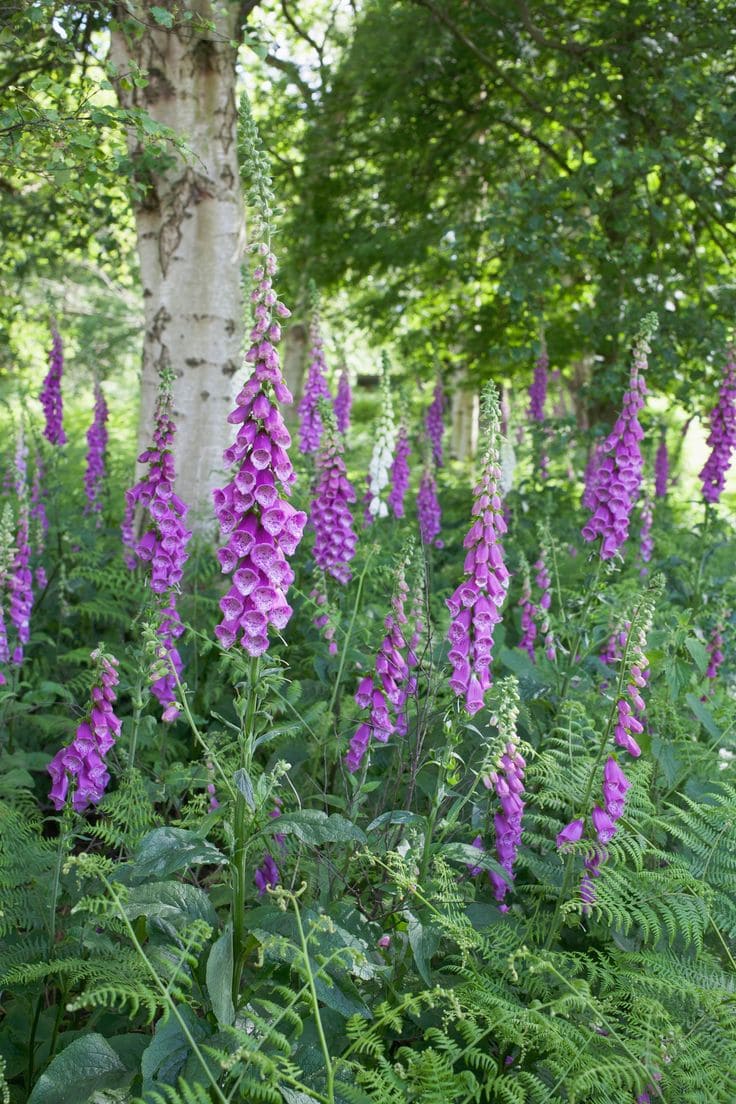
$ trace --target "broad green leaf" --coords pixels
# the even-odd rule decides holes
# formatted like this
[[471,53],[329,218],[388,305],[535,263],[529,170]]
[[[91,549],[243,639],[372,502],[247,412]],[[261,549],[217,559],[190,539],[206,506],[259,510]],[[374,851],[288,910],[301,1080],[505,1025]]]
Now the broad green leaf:
[[249,775],[245,769],[241,768],[235,772],[234,781],[237,789],[242,794],[249,809],[254,812],[256,806],[252,781]]
[[123,1062],[103,1036],[96,1033],[90,1033],[75,1039],[66,1048],[56,1055],[37,1082],[28,1100],[28,1104],[87,1104],[96,1091],[121,1087],[130,1076]]
[[154,925],[171,934],[181,927],[198,919],[205,920],[214,930],[218,925],[217,914],[207,894],[199,887],[176,881],[146,882],[130,889],[124,907],[126,915],[132,920],[143,914]]
[[[142,1055],[141,1064],[144,1094],[151,1092],[158,1085],[174,1085],[190,1053],[190,1045],[177,1020],[172,1014],[166,1021],[159,1021],[153,1039]],[[199,1042],[211,1034],[211,1030],[203,1020],[199,1020],[188,1006],[182,1005],[177,1009],[195,1041]]]
[[157,24],[170,29],[173,25],[174,19],[173,14],[165,9],[158,6],[153,6],[149,9],[151,15]]
[[697,719],[711,736],[715,739],[721,738],[722,731],[717,725],[710,710],[705,703],[701,702],[697,696],[692,693],[688,693],[685,699],[691,711]]
[[431,969],[430,964],[433,956],[436,952],[440,941],[439,933],[431,927],[420,922],[418,918],[408,910],[405,914],[407,919],[407,933],[409,942],[419,974],[428,986],[432,986]]
[[393,810],[380,815],[369,824],[366,830],[370,832],[377,829],[392,825],[426,824],[426,819],[422,815],[405,810]]
[[213,1010],[219,1025],[224,1027],[233,1025],[235,1012],[232,998],[233,955],[232,930],[229,924],[222,934],[215,942],[211,948],[206,967],[206,983]]
[[135,854],[132,874],[135,881],[144,881],[153,878],[163,880],[173,873],[202,863],[221,865],[226,859],[217,848],[206,840],[192,831],[171,827],[164,827],[152,830],[141,842]]
[[273,833],[293,834],[304,843],[316,846],[330,842],[367,842],[363,831],[339,814],[328,815],[322,810],[303,810],[298,812],[286,813],[272,820],[269,826]]
[[511,885],[511,879],[507,871],[486,851],[482,851],[469,844],[457,842],[442,846],[439,852],[444,858],[488,871],[492,871],[500,876],[507,884]]
[[708,665],[709,660],[709,656],[705,646],[701,641],[694,637],[688,637],[685,641],[685,645],[687,649],[697,666],[700,674],[704,675]]

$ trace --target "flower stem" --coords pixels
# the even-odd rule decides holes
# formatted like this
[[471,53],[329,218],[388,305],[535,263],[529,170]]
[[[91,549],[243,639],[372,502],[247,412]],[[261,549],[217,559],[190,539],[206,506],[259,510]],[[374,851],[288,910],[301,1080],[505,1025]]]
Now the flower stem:
[[[248,843],[247,836],[247,807],[244,795],[238,790],[235,794],[234,840],[233,857],[231,866],[232,884],[233,962],[232,989],[232,1001],[237,1011],[244,959],[245,925],[245,909]],[[258,657],[250,659],[247,692],[247,700],[240,738],[240,769],[249,774],[252,761],[255,735],[254,726],[259,698],[258,689],[260,663]]]

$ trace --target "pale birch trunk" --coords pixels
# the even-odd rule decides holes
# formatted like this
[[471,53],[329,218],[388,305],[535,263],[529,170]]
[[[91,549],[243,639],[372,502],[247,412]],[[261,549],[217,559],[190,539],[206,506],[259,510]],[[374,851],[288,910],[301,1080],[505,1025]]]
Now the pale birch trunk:
[[450,453],[453,459],[460,461],[471,459],[475,456],[478,444],[479,422],[479,398],[477,393],[463,388],[463,379],[459,378],[456,382],[452,392]]
[[[132,62],[141,68],[149,81],[144,88],[118,91],[122,104],[141,108],[183,138],[191,152],[185,159],[175,154],[171,166],[146,172],[145,153],[131,136],[130,147],[135,169],[147,184],[146,195],[135,211],[145,318],[139,433],[142,449],[150,440],[159,372],[169,367],[175,373],[174,404],[177,427],[176,447],[177,491],[191,509],[191,523],[207,526],[211,518],[211,490],[221,480],[223,448],[230,442],[227,418],[233,402],[235,376],[241,361],[242,315],[240,269],[243,220],[237,157],[236,47],[245,5],[228,0],[157,1],[157,6],[175,14],[172,28],[160,27],[151,14],[152,0],[136,0],[118,8],[110,55],[119,75],[128,71]],[[183,12],[191,12],[213,25],[204,29],[204,23],[182,21]]]

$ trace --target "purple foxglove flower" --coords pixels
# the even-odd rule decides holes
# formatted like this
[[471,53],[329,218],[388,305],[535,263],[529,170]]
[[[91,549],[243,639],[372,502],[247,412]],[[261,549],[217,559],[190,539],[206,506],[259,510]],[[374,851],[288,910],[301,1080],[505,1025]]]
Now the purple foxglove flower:
[[539,608],[540,631],[544,637],[544,648],[547,659],[552,663],[556,657],[556,649],[554,635],[551,629],[549,614],[552,599],[551,580],[546,564],[544,547],[542,548],[538,559],[534,565],[536,573],[535,582],[540,591]]
[[388,358],[384,355],[382,359],[381,380],[381,409],[376,430],[375,439],[367,476],[367,518],[371,521],[377,517],[388,517],[388,507],[384,497],[385,490],[389,483],[397,432],[394,418],[393,403],[390,385],[390,370]]
[[443,419],[445,407],[445,397],[441,380],[439,378],[435,385],[432,402],[427,409],[425,423],[427,435],[432,447],[432,455],[435,466],[439,468],[443,465],[443,441],[444,424]]
[[[495,789],[501,805],[501,813],[495,815],[494,822],[496,841],[496,853],[500,864],[507,872],[512,880],[515,878],[513,867],[522,837],[522,820],[524,805],[522,798],[525,766],[525,761],[518,751],[514,743],[510,742],[505,745],[505,751],[494,773],[496,777]],[[508,883],[498,875],[491,871],[489,875],[501,911],[507,911],[508,907],[504,902],[509,888]]]
[[647,493],[643,499],[640,514],[640,545],[639,554],[641,565],[639,575],[645,578],[649,573],[648,564],[651,560],[654,548],[654,543],[651,531],[653,519],[653,502]]
[[343,368],[339,378],[336,397],[334,403],[334,409],[338,431],[344,435],[348,432],[350,425],[350,415],[352,404],[352,396],[347,369]]
[[[10,662],[11,656],[5,617],[5,595],[8,590],[15,550],[13,546],[14,535],[12,510],[10,503],[6,503],[3,509],[0,525],[0,665],[5,666]],[[0,670],[0,685],[5,685],[7,680]]]
[[350,507],[356,500],[356,495],[348,479],[343,456],[343,440],[337,430],[335,418],[330,408],[324,404],[321,415],[324,425],[321,446],[316,460],[317,476],[315,495],[310,507],[309,523],[315,534],[314,549],[314,558],[318,568],[330,575],[342,584],[347,584],[351,577],[350,561],[354,558],[357,541]]
[[411,665],[416,665],[417,626],[410,634],[404,605],[409,593],[404,562],[397,571],[391,611],[384,621],[386,632],[376,658],[374,674],[361,679],[354,698],[359,707],[369,711],[368,719],[359,725],[351,741],[344,760],[349,771],[353,773],[359,769],[372,739],[385,743],[393,733],[404,736],[408,729],[406,706],[409,696],[416,691],[416,681],[411,672]]
[[35,456],[34,475],[31,489],[30,508],[30,517],[37,523],[43,537],[48,533],[49,524],[46,509],[46,495],[44,482],[45,470],[42,456],[40,452],[36,452]]
[[733,349],[729,347],[727,363],[717,402],[711,413],[710,422],[710,433],[706,443],[711,447],[711,452],[700,474],[703,486],[703,495],[707,503],[717,503],[725,486],[725,479],[731,464],[733,451],[736,447],[736,355]]
[[97,649],[90,654],[98,669],[97,678],[91,692],[91,703],[88,717],[78,725],[74,739],[69,746],[60,750],[48,766],[52,784],[49,796],[57,811],[63,809],[68,797],[70,778],[74,779],[73,808],[81,813],[91,804],[97,804],[103,796],[110,778],[104,759],[120,734],[121,724],[114,711],[118,678],[117,670],[118,660]]
[[318,609],[323,611],[313,618],[313,622],[316,627],[323,630],[323,634],[328,643],[328,650],[330,655],[337,655],[338,647],[334,638],[336,627],[333,610],[330,605],[326,591],[326,583],[323,572],[321,575],[321,585],[312,589],[309,594]]
[[391,489],[388,496],[388,504],[397,519],[404,518],[404,501],[409,484],[410,473],[409,468],[410,445],[406,426],[402,423],[399,428],[396,444],[396,449],[390,475]]
[[669,459],[668,450],[664,434],[662,434],[658,447],[655,459],[655,496],[659,498],[664,498],[667,494],[669,478]]
[[23,661],[25,645],[30,641],[30,619],[33,602],[33,580],[30,565],[31,552],[30,541],[30,516],[27,483],[27,449],[21,429],[18,435],[15,460],[16,480],[15,488],[18,505],[18,518],[15,542],[15,551],[9,581],[9,613],[10,619],[16,630],[17,642],[11,657],[13,663],[19,667]]
[[[173,447],[176,428],[171,413],[172,401],[171,380],[162,378],[155,411],[155,425],[152,445],[139,455],[139,463],[148,465],[148,473],[126,493],[127,507],[126,518],[132,517],[136,508],[141,506],[145,520],[145,531],[135,546],[135,552],[139,560],[150,565],[150,586],[158,601],[160,615],[158,633],[161,646],[157,659],[167,659],[178,675],[182,672],[181,659],[173,641],[184,632],[176,610],[176,599],[188,555],[187,545],[192,533],[186,528],[185,521],[188,508],[175,493],[175,470]],[[179,714],[176,699],[176,681],[172,670],[153,680],[151,689],[163,707],[163,721],[173,721]]]
[[522,634],[518,647],[527,652],[531,660],[535,663],[535,641],[537,633],[536,618],[537,610],[532,600],[531,582],[528,565],[524,562],[523,569],[523,584],[522,593],[519,603],[521,610],[521,624]]
[[331,395],[326,380],[326,365],[318,309],[314,307],[310,324],[311,360],[308,370],[304,392],[298,411],[300,418],[300,452],[311,453],[318,451],[322,434],[323,424],[319,406],[322,399],[330,401]]
[[441,508],[438,500],[436,483],[434,477],[427,467],[423,472],[417,497],[417,513],[420,533],[423,544],[428,547],[433,543],[438,548],[443,547],[443,542],[438,538],[441,531]]
[[639,492],[642,477],[643,461],[640,445],[643,434],[637,415],[643,406],[646,389],[643,374],[647,368],[648,338],[656,329],[656,316],[647,316],[634,346],[633,359],[629,388],[624,397],[623,410],[603,447],[604,455],[592,490],[593,514],[582,530],[583,539],[588,542],[601,538],[600,555],[603,560],[610,559],[627,540],[631,514]]
[[[488,446],[483,461],[481,478],[474,492],[473,523],[465,538],[465,579],[447,601],[452,625],[459,630],[459,641],[452,644],[448,655],[453,671],[452,686],[456,694],[464,697],[465,710],[473,716],[483,705],[485,693],[491,685],[491,655],[495,625],[502,620],[501,610],[509,583],[509,574],[504,562],[501,538],[506,531],[498,485],[500,477],[499,458],[499,409],[496,389],[489,383],[484,396],[484,411],[488,435]],[[471,611],[470,624],[464,628],[463,613],[466,609]]]
[[[471,876],[475,877],[483,872],[483,867],[479,865],[475,865],[471,863],[467,863],[467,868]],[[485,850],[482,835],[477,835],[471,843],[471,846],[482,852]]]
[[101,526],[102,491],[105,476],[105,455],[108,438],[107,426],[108,408],[100,384],[96,380],[95,389],[94,417],[86,436],[88,445],[87,461],[84,481],[86,498],[85,514],[97,515],[97,526]]
[[605,442],[599,442],[591,450],[584,474],[584,488],[582,498],[582,504],[584,508],[591,510],[595,509],[596,501],[594,492],[599,470],[603,461],[605,450]]
[[229,484],[213,492],[215,510],[225,544],[217,553],[223,573],[233,573],[233,584],[220,602],[223,619],[214,631],[222,646],[227,649],[238,641],[250,656],[260,656],[269,648],[268,626],[282,630],[293,613],[285,597],[294,575],[287,561],[297,548],[307,519],[306,514],[293,508],[287,500],[295,475],[287,450],[292,442],[277,403],[293,401],[281,373],[277,345],[281,333],[278,317],[288,317],[289,311],[277,298],[272,286],[277,260],[264,242],[254,246],[262,260],[254,270],[254,325],[250,333],[250,345],[245,359],[253,370],[236,398],[236,406],[227,420],[238,429],[233,443],[223,453],[226,466],[235,469]]
[[549,360],[544,342],[543,341],[539,355],[535,363],[533,380],[529,390],[529,421],[541,423],[545,418],[545,406],[547,394]]
[[123,518],[121,524],[121,534],[124,563],[129,570],[134,570],[138,562],[136,551],[137,544],[135,534],[135,512],[136,508],[135,501],[129,499],[126,491]]
[[581,838],[584,830],[584,819],[576,819],[567,824],[556,837],[556,845],[558,849],[566,844],[578,842]]
[[66,443],[67,439],[63,427],[63,408],[61,388],[61,382],[63,371],[63,350],[61,338],[56,328],[52,326],[52,345],[49,358],[49,370],[43,382],[40,394],[40,400],[45,416],[44,436],[53,445],[60,446]]
[[719,669],[724,660],[723,643],[723,625],[719,624],[715,629],[707,646],[707,651],[709,656],[709,660],[706,672],[706,678],[713,680],[717,677]]
[[268,852],[264,853],[262,865],[257,868],[254,875],[254,879],[258,892],[258,896],[261,897],[265,894],[268,888],[272,888],[280,883],[280,874],[278,866],[272,855]]

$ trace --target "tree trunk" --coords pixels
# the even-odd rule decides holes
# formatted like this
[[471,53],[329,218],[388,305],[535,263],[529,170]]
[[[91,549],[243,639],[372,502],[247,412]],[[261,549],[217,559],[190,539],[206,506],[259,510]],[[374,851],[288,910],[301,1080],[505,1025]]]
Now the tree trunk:
[[[145,318],[139,435],[142,449],[150,442],[159,373],[168,368],[174,372],[174,408],[177,431],[175,452],[178,494],[190,507],[191,523],[205,527],[211,520],[211,490],[221,480],[223,448],[230,442],[226,419],[233,402],[235,375],[241,362],[242,312],[240,276],[243,218],[237,157],[236,50],[231,43],[238,38],[243,5],[232,0],[192,0],[174,5],[171,0],[139,0],[119,7],[110,56],[117,69],[118,95],[123,106],[140,108],[183,138],[191,152],[184,157],[173,152],[169,164],[147,169],[144,150],[132,134],[129,143],[135,174],[146,190],[135,211]],[[134,64],[141,68],[147,80],[145,87],[121,88],[120,79]],[[160,25],[150,12],[153,6],[173,12],[171,29]],[[184,12],[194,13],[192,22],[181,19]]]
[[479,399],[477,394],[462,387],[463,379],[457,379],[452,394],[451,421],[451,440],[450,451],[452,458],[461,461],[473,458],[477,450],[479,426]]

